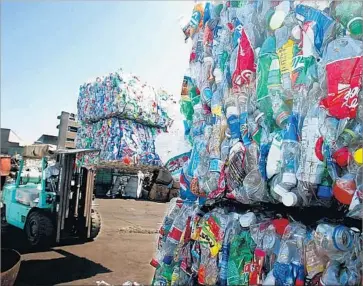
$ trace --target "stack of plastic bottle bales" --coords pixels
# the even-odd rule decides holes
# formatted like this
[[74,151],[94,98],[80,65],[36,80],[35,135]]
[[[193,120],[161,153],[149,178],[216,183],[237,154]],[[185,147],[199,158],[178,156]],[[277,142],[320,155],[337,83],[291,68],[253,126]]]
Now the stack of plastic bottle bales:
[[363,1],[251,1],[246,0],[196,3],[190,22],[182,31],[193,41],[188,75],[184,79],[180,109],[185,116],[186,135],[193,146],[189,159],[184,166],[180,178],[180,199],[173,201],[164,219],[158,239],[156,255],[151,263],[156,268],[153,285],[362,285],[362,213],[363,181],[362,126],[363,115],[362,70],[363,64],[362,19]]
[[100,150],[100,154],[82,156],[83,164],[93,164],[103,162],[117,161],[127,165],[161,165],[162,163],[155,151],[155,136],[171,126],[172,122],[167,113],[166,108],[172,101],[172,97],[162,90],[156,90],[152,87],[141,82],[136,76],[125,73],[121,70],[90,82],[83,84],[80,88],[78,103],[78,117],[80,121],[80,126],[77,136],[77,148],[92,148]]

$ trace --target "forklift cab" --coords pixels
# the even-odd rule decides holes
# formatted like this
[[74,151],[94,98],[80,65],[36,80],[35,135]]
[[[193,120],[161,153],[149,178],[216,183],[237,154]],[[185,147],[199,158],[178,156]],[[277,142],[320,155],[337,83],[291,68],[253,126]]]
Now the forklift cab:
[[5,185],[2,196],[2,213],[7,223],[24,231],[31,246],[38,246],[49,243],[53,240],[58,243],[63,238],[74,237],[91,239],[98,235],[100,227],[100,216],[92,207],[95,170],[90,168],[77,166],[76,159],[83,154],[93,152],[99,152],[98,150],[88,149],[58,150],[52,151],[48,145],[32,145],[25,147],[23,155],[15,182]]

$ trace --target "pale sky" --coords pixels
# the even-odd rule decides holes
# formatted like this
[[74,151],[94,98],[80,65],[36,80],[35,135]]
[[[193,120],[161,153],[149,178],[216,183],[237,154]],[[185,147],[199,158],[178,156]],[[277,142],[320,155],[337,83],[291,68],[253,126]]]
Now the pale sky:
[[45,2],[41,1],[19,2],[1,1],[1,127],[13,129],[18,136],[28,143],[32,143],[43,134],[58,135],[57,117],[62,110],[76,113],[79,86],[86,81],[122,68],[139,76],[143,80],[156,87],[163,87],[169,92],[179,96],[184,73],[188,66],[190,45],[184,43],[184,37],[178,20],[180,16],[190,17],[194,2],[190,1],[58,1]]

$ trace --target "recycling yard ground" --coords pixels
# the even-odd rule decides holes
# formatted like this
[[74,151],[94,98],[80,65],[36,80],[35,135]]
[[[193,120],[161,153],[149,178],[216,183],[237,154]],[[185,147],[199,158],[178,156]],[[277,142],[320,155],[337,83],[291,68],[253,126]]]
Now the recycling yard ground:
[[153,274],[153,269],[149,264],[154,252],[156,241],[156,234],[166,211],[168,204],[143,201],[116,199],[97,199],[98,209],[102,217],[102,225],[101,232],[95,241],[77,245],[71,244],[55,247],[51,251],[32,253],[22,252],[22,262],[16,285],[97,285],[97,281],[104,281],[110,284],[119,285],[127,281],[134,281],[146,285],[150,285]]

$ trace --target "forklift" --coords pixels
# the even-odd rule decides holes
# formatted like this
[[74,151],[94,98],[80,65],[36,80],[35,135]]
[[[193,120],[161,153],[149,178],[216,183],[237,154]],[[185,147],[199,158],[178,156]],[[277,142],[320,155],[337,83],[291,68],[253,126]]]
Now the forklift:
[[101,226],[101,218],[94,206],[93,201],[94,197],[93,193],[95,173],[95,169],[77,165],[77,160],[83,155],[100,151],[92,149],[67,149],[51,151],[49,145],[35,145],[25,146],[18,172],[14,181],[6,184],[2,191],[0,204],[2,228],[9,225],[23,230],[31,248],[43,248],[59,242],[63,239],[75,238],[85,240],[93,240],[99,233]]

